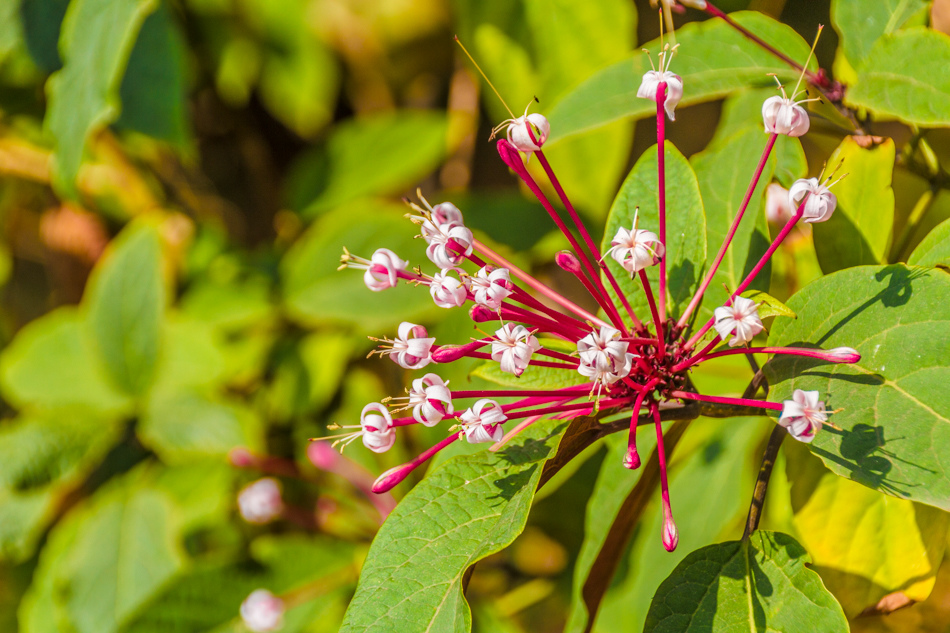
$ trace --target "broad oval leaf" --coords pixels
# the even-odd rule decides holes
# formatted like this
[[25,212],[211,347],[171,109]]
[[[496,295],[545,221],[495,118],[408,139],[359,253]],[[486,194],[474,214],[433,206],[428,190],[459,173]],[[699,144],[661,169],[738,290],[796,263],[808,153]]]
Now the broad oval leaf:
[[89,281],[83,300],[89,331],[100,361],[115,384],[131,395],[140,395],[150,386],[158,363],[165,298],[161,267],[161,248],[157,230],[148,223],[133,223],[112,243],[108,254],[99,261]]
[[520,435],[520,441],[494,453],[487,451],[453,458],[440,466],[409,492],[385,522],[370,548],[355,595],[349,607],[340,633],[411,633],[417,631],[470,631],[471,612],[463,596],[463,578],[467,569],[479,560],[508,546],[523,529],[545,462],[555,454],[567,424],[562,422],[540,422]]
[[[678,315],[691,298],[703,274],[706,260],[706,234],[704,209],[696,177],[689,163],[672,143],[667,142],[665,147],[666,175],[666,267],[668,278],[668,315]],[[637,206],[639,207],[638,228],[658,232],[659,213],[658,208],[657,146],[653,145],[641,156],[625,180],[613,203],[607,221],[601,251],[606,253],[618,228],[632,229]],[[637,275],[633,278],[609,255],[605,260],[638,317],[642,322],[651,322],[650,308]],[[646,270],[654,296],[659,297],[659,266],[651,266]],[[621,306],[609,285],[605,283],[616,304]]]
[[941,270],[894,265],[883,267],[859,267],[841,271],[814,282],[788,300],[789,307],[798,314],[798,320],[776,320],[769,338],[769,346],[816,345],[826,349],[842,346],[854,347],[863,357],[854,365],[825,365],[804,357],[776,356],[764,367],[770,383],[769,401],[780,402],[791,397],[793,389],[818,390],[828,409],[841,409],[831,420],[841,431],[826,427],[808,447],[834,472],[882,492],[950,510],[950,392],[945,387],[950,381],[950,303],[950,276]]
[[63,22],[59,45],[64,61],[63,67],[50,78],[48,85],[49,104],[45,123],[54,140],[54,181],[59,189],[67,193],[75,193],[75,183],[88,139],[98,130],[115,120],[119,112],[118,90],[128,59],[142,23],[158,4],[157,0],[77,0],[70,3]]
[[849,105],[865,108],[882,115],[893,116],[909,123],[925,126],[950,126],[950,75],[945,71],[950,65],[950,36],[930,29],[919,27],[905,30],[879,40],[870,52],[866,61],[857,71],[858,81],[846,92],[845,99]]
[[919,602],[927,598],[935,584],[937,572],[945,552],[950,515],[935,508],[884,495],[831,473],[801,445],[786,448],[788,478],[792,481],[791,496],[796,532],[813,560],[813,566],[850,618],[874,606],[887,595],[899,591],[909,598]]
[[[671,69],[684,79],[684,96],[680,105],[685,106],[717,98],[751,84],[774,85],[774,81],[768,74],[773,73],[784,81],[795,81],[796,73],[777,58],[766,52],[719,19],[687,24],[675,32],[680,46]],[[601,126],[622,118],[642,118],[655,113],[655,102],[635,97],[643,75],[651,67],[646,55],[638,53],[633,57],[604,68],[561,99],[550,112],[552,136],[549,142]],[[731,13],[732,18],[790,57],[803,63],[808,54],[809,45],[789,27],[756,12]],[[654,41],[644,45],[655,53],[660,43]]]
[[815,248],[822,270],[827,273],[853,266],[880,264],[885,262],[893,228],[895,199],[892,184],[896,146],[891,138],[871,147],[861,147],[853,137],[846,137],[828,159],[827,164],[836,168],[840,165],[849,173],[832,189],[838,200],[838,208],[827,222],[813,224]]
[[821,631],[825,633],[849,632],[849,626],[841,608],[823,585],[818,575],[807,568],[808,558],[806,551],[790,536],[776,532],[758,531],[747,540],[727,542],[702,548],[688,555],[660,587],[653,599],[643,633],[668,633],[710,631],[729,633],[769,631]]
[[945,220],[931,231],[914,250],[908,259],[908,264],[920,266],[937,266],[950,264],[950,220]]

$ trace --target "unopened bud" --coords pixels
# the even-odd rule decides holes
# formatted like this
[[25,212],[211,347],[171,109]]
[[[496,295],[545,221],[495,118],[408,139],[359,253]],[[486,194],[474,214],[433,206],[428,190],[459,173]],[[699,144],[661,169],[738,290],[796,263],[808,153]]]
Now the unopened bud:
[[497,313],[482,305],[473,305],[469,312],[470,317],[474,322],[479,323],[485,322],[497,319]]
[[634,446],[629,447],[623,461],[623,466],[628,469],[635,470],[641,466],[641,460],[636,447]]
[[376,479],[371,489],[373,493],[380,494],[388,492],[404,480],[411,473],[415,466],[412,462],[393,468],[385,472]]
[[562,251],[556,254],[555,260],[558,266],[564,270],[573,274],[577,275],[581,274],[581,269],[580,262],[574,254],[568,251]]
[[674,521],[671,515],[664,517],[663,535],[662,538],[664,548],[669,552],[673,552],[676,548],[678,544],[678,531]]
[[283,619],[285,607],[283,600],[276,596],[266,589],[257,589],[248,596],[242,603],[240,607],[240,615],[245,626],[254,633],[267,633],[279,630],[283,625]]
[[847,347],[838,347],[827,351],[827,353],[831,359],[839,363],[855,363],[860,361],[861,357],[857,350]]

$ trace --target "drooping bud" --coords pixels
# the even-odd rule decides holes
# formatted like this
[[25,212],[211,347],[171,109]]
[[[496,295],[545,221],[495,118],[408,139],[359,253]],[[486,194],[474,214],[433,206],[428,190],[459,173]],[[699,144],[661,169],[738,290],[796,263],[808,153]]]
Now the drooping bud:
[[760,332],[764,329],[761,319],[758,314],[756,304],[753,300],[739,296],[733,299],[732,305],[719,307],[714,310],[714,326],[721,339],[725,340],[731,333],[735,336],[728,342],[731,347],[749,342]]
[[637,448],[634,444],[633,446],[629,446],[623,460],[623,466],[628,469],[635,470],[641,466],[641,460]]
[[762,107],[762,115],[766,132],[785,135],[792,137],[799,137],[808,132],[810,124],[809,116],[803,107],[790,99],[778,95],[767,98]]
[[281,496],[280,483],[272,478],[262,478],[250,484],[241,490],[238,496],[238,504],[240,513],[243,519],[249,523],[256,524],[266,524],[277,518],[282,514],[284,507]]
[[[476,304],[470,308],[469,315],[473,322],[481,323],[497,319],[498,317],[497,313],[484,306]],[[444,361],[436,361],[440,363]]]
[[789,190],[789,204],[796,209],[807,194],[808,198],[803,209],[803,217],[806,222],[811,223],[828,221],[836,209],[837,199],[827,186],[821,184],[817,178],[797,180]]
[[279,630],[283,625],[285,606],[282,600],[266,589],[256,589],[241,604],[239,612],[244,625],[251,631],[255,633],[268,633]]
[[672,512],[667,512],[664,508],[664,518],[662,540],[664,548],[669,552],[673,552],[676,548],[678,544],[678,530],[672,516]]
[[818,400],[819,396],[819,391],[804,391],[800,389],[795,389],[792,400],[784,400],[783,409],[778,423],[787,429],[795,439],[805,443],[812,442],[817,432],[821,430],[823,423],[827,422],[827,414],[825,410],[824,402]]
[[395,444],[395,433],[390,412],[382,403],[370,403],[365,406],[361,413],[362,440],[365,446],[375,453],[382,453],[387,451]]

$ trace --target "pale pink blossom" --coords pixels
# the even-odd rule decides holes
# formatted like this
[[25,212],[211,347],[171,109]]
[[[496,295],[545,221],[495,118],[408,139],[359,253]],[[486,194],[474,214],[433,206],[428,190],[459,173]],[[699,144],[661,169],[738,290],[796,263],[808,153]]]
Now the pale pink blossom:
[[361,433],[363,444],[372,451],[378,453],[387,452],[395,443],[395,433],[390,413],[386,407],[379,403],[369,403],[362,409],[360,422],[362,429]]
[[451,392],[442,378],[433,373],[429,373],[421,378],[414,380],[409,395],[409,406],[412,407],[414,419],[427,427],[431,427],[438,423],[447,415],[451,415],[454,411]]
[[282,514],[284,507],[281,496],[280,482],[272,478],[262,478],[243,488],[238,495],[238,506],[242,518],[249,523],[258,524],[263,524],[271,522]]
[[733,337],[729,342],[730,347],[746,343],[752,340],[757,334],[763,330],[763,325],[758,313],[756,304],[753,300],[739,296],[733,299],[732,305],[715,308],[714,315],[715,322],[714,326],[720,337],[724,340],[732,333]]
[[630,230],[620,227],[611,242],[611,248],[606,252],[627,271],[632,275],[659,262],[665,253],[665,248],[655,233],[647,230],[634,228]]
[[656,101],[657,90],[661,82],[667,83],[666,97],[664,104],[664,109],[670,120],[675,120],[675,108],[681,100],[683,95],[683,82],[681,77],[667,70],[663,71],[651,70],[644,74],[637,93],[637,97]]
[[785,135],[798,138],[808,132],[810,124],[808,113],[800,104],[802,102],[794,102],[788,98],[776,95],[765,100],[762,109],[762,115],[766,132]]
[[398,336],[392,341],[383,339],[385,343],[389,343],[391,347],[387,349],[383,349],[378,352],[383,355],[389,355],[392,360],[400,366],[407,369],[420,369],[431,363],[431,349],[435,341],[435,337],[428,337],[426,327],[408,322],[402,322],[398,329]]
[[500,406],[496,401],[487,398],[479,400],[462,414],[459,419],[465,436],[469,443],[498,442],[503,436],[503,430],[501,426],[507,419]]
[[528,366],[533,353],[539,350],[541,346],[536,337],[523,326],[507,323],[495,332],[495,339],[492,343],[492,359],[499,362],[501,370],[519,377]]
[[266,589],[256,589],[242,602],[239,613],[244,624],[253,633],[268,633],[279,630],[283,625],[285,606],[282,600]]
[[828,221],[836,209],[837,199],[827,186],[820,183],[818,178],[798,179],[789,190],[789,204],[796,209],[807,194],[808,198],[803,209],[803,217],[806,222],[811,223]]
[[797,388],[793,393],[792,400],[784,400],[783,409],[778,424],[788,429],[789,433],[797,440],[807,443],[812,442],[815,436],[827,419],[824,402],[818,400],[819,396],[819,391],[804,391]]
[[470,279],[470,289],[473,294],[476,303],[496,311],[505,299],[511,294],[513,285],[510,280],[510,274],[507,268],[496,268],[492,266],[484,266]]
[[577,345],[580,361],[578,372],[596,382],[608,385],[627,376],[632,368],[633,354],[627,351],[629,344],[625,341],[620,340],[621,333],[617,329],[605,325],[598,331],[592,332],[578,341]]
[[468,295],[468,289],[463,280],[468,280],[461,268],[446,268],[433,276],[429,284],[430,294],[438,307],[445,308],[460,307],[466,302]]

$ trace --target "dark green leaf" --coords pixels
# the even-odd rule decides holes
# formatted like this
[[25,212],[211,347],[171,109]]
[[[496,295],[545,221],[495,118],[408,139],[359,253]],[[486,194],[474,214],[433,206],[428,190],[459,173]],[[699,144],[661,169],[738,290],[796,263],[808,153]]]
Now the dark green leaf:
[[164,303],[164,286],[161,269],[161,250],[158,233],[154,227],[144,223],[130,225],[111,245],[111,250],[98,264],[89,281],[83,300],[88,316],[88,327],[102,363],[113,381],[130,395],[140,395],[150,386],[158,362]]
[[[666,169],[666,218],[667,226],[666,263],[669,280],[668,291],[668,315],[678,315],[689,301],[697,288],[705,267],[706,258],[705,215],[695,174],[687,161],[671,143],[667,142],[665,151]],[[635,209],[639,206],[638,227],[658,234],[657,161],[657,149],[654,145],[644,153],[628,175],[615,199],[608,218],[601,250],[606,253],[618,228],[633,229]],[[606,261],[638,317],[643,322],[651,322],[651,313],[638,276],[633,279],[613,258],[607,256]],[[655,297],[659,297],[659,265],[647,268],[647,274]]]
[[116,119],[119,112],[118,89],[130,53],[143,21],[157,7],[157,0],[72,0],[63,23],[59,49],[64,58],[64,67],[50,78],[47,89],[49,97],[46,124],[54,140],[54,181],[62,192],[72,193],[88,140],[94,133]]
[[714,630],[728,633],[770,631],[799,631],[818,630],[829,633],[850,631],[840,606],[825,588],[817,574],[806,567],[808,553],[792,538],[784,534],[759,531],[748,540],[728,542],[705,547],[688,555],[658,590],[651,605],[643,633],[670,633]]
[[765,368],[771,387],[768,400],[779,403],[790,397],[794,389],[817,390],[829,410],[842,409],[830,419],[840,430],[824,429],[809,446],[833,472],[885,493],[950,510],[950,391],[944,388],[950,378],[947,361],[950,350],[950,276],[939,270],[894,265],[885,267],[860,267],[841,271],[812,283],[787,302],[800,318],[775,320],[768,344],[778,346],[809,344],[828,349],[845,345],[857,349],[863,358],[855,365],[825,365],[804,357],[776,356]]
[[62,23],[69,4],[69,0],[21,0],[19,6],[26,45],[31,57],[38,67],[45,72],[50,73],[60,69],[62,65],[59,54],[58,45]]
[[340,633],[358,632],[470,631],[471,613],[462,593],[463,577],[467,569],[477,561],[504,548],[523,530],[544,462],[555,454],[566,423],[540,422],[519,436],[519,442],[494,453],[486,451],[451,459],[431,473],[402,500],[378,533],[367,557],[356,593],[348,610]]

